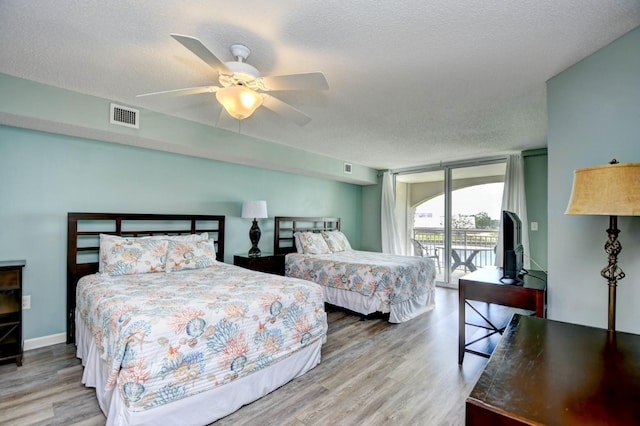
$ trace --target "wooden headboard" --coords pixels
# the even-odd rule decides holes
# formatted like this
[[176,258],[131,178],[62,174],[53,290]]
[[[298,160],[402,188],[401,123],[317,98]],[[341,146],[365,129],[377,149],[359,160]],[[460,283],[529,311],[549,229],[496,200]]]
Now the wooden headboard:
[[98,272],[99,248],[99,234],[107,234],[130,237],[157,235],[177,235],[209,232],[209,238],[214,240],[217,261],[224,262],[224,254],[225,216],[216,215],[155,214],[86,213],[68,213],[67,270],[67,343],[73,343],[75,339],[75,327],[76,287],[79,279],[86,275]]
[[330,217],[275,217],[274,238],[274,254],[286,254],[296,251],[293,234],[296,232],[315,232],[336,230],[340,230],[340,218]]

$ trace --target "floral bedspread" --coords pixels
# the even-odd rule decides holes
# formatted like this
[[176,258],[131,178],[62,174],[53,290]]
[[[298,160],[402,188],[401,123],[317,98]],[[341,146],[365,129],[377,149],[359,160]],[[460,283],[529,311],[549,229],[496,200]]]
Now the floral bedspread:
[[435,286],[435,264],[432,259],[419,257],[394,255],[382,253],[350,250],[336,253],[310,255],[306,254],[292,253],[286,255],[285,264],[285,275],[311,281],[323,285],[356,292],[366,296],[378,295],[383,301],[387,301],[391,304],[397,304],[423,295]]
[[134,410],[142,410],[170,402],[243,377],[273,364],[314,341],[325,338],[327,327],[321,288],[312,282],[260,273],[221,263],[206,268],[168,273],[152,273],[116,276],[94,274],[82,278],[77,287],[77,310],[91,331],[109,373],[107,389],[117,386],[126,404]]

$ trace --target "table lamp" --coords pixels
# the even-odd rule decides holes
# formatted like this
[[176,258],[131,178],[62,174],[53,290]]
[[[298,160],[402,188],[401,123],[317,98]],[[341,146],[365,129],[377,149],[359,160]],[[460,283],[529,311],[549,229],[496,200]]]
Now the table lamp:
[[624,272],[617,265],[617,258],[621,250],[621,245],[618,239],[619,230],[617,226],[617,216],[640,216],[640,163],[618,163],[615,159],[606,165],[588,167],[575,170],[571,197],[565,214],[580,215],[609,215],[608,239],[605,244],[604,248],[608,258],[608,265],[601,270],[601,276],[608,280],[609,292],[608,321],[608,332],[615,332],[616,300],[616,292],[617,282],[625,277]]
[[241,218],[253,218],[253,223],[249,231],[249,235],[252,246],[248,253],[249,257],[259,257],[261,254],[258,244],[261,236],[261,231],[256,220],[259,218],[267,218],[267,206],[266,201],[257,201],[253,200],[243,202]]

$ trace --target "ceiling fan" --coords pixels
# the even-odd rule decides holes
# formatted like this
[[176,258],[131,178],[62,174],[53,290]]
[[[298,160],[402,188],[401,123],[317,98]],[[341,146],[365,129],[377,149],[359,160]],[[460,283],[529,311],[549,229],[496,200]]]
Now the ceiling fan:
[[257,69],[245,62],[250,53],[250,49],[241,44],[233,44],[230,48],[231,53],[236,60],[224,62],[214,55],[199,39],[189,36],[171,33],[172,37],[218,72],[219,86],[213,85],[187,88],[142,94],[136,97],[159,95],[179,96],[206,93],[216,93],[216,98],[230,115],[239,120],[247,118],[261,105],[288,119],[302,126],[308,123],[312,119],[303,112],[265,92],[299,90],[325,90],[329,88],[327,80],[321,72],[315,72],[262,77]]

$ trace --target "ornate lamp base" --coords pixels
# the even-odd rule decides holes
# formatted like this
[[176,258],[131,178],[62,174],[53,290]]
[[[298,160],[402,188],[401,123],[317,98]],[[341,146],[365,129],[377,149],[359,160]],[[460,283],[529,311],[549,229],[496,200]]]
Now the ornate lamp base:
[[256,219],[254,217],[252,227],[250,228],[249,235],[252,246],[248,253],[249,257],[259,257],[261,254],[261,250],[257,247],[261,236],[261,231],[259,227]]
[[619,230],[617,227],[617,216],[610,216],[610,222],[609,229],[607,229],[608,239],[604,247],[608,257],[608,265],[601,270],[601,276],[608,280],[609,292],[608,321],[608,331],[611,332],[615,331],[616,303],[616,293],[617,281],[625,278],[625,273],[617,265],[617,258],[621,250],[621,245],[618,239]]

